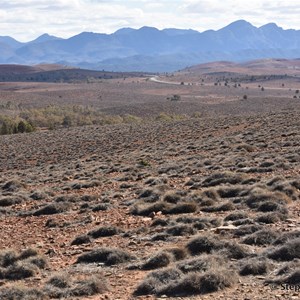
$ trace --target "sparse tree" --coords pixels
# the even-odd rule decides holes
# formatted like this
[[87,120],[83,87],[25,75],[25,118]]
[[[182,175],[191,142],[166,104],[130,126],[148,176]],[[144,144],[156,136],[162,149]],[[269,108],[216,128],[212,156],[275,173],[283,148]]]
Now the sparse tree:
[[180,101],[181,100],[181,96],[177,94],[176,94],[171,97],[171,101]]

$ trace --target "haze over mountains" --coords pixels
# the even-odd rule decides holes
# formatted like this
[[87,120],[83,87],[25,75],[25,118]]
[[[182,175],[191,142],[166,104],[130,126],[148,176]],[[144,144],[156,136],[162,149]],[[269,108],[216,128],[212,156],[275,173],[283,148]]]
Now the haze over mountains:
[[119,30],[112,34],[104,34],[84,32],[67,39],[63,39],[45,34],[28,43],[21,43],[8,36],[0,36],[0,64],[24,64],[57,63],[85,68],[100,70],[104,69],[110,71],[135,71],[166,72],[178,70],[196,64],[213,61],[225,60],[237,62],[265,58],[300,58],[300,30],[285,30],[279,27],[274,23],[267,24],[261,27],[256,27],[243,20],[232,23],[218,31],[210,30],[201,33],[194,30],[168,29],[160,30],[150,27],[143,27],[139,29],[125,28]]

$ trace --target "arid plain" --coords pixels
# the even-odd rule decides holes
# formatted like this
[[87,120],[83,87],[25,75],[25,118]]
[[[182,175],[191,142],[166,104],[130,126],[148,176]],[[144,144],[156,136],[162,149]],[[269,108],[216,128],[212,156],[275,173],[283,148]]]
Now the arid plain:
[[85,79],[61,80],[57,82],[0,82],[0,114],[14,117],[30,110],[38,111],[48,107],[87,107],[89,113],[99,112],[105,121],[79,127],[65,122],[50,130],[44,126],[31,133],[0,135],[0,299],[157,299],[299,299],[300,291],[300,85],[300,60],[265,60],[245,64],[215,63],[193,67],[171,74],[119,74],[113,78],[89,76]]

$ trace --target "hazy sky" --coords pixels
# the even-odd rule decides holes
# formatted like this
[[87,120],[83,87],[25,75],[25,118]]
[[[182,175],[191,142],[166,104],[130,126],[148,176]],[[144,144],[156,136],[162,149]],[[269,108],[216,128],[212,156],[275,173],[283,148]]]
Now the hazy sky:
[[31,0],[0,0],[0,36],[9,35],[21,41],[29,41],[44,33],[66,38],[84,31],[90,31],[100,33],[111,33],[122,27],[128,27],[139,28],[146,25],[156,27],[160,29],[167,28],[191,28],[202,32],[207,29],[219,29],[238,19],[245,19],[257,27],[273,21],[285,29],[291,28],[300,30],[300,0],[173,0],[165,0],[155,1],[141,0],[137,1],[133,0]]

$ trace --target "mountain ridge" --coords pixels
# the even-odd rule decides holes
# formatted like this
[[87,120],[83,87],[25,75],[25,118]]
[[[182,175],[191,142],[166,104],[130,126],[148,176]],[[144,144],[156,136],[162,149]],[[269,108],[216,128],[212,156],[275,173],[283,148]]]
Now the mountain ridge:
[[27,64],[31,65],[43,63],[61,63],[79,67],[88,67],[96,70],[119,71],[135,71],[164,72],[175,71],[192,65],[219,60],[226,60],[238,62],[256,59],[273,58],[279,58],[292,59],[300,57],[300,30],[290,29],[283,29],[273,22],[257,27],[244,20],[238,20],[218,30],[208,30],[201,32],[190,29],[184,29],[168,28],[160,30],[154,27],[144,26],[138,29],[122,28],[111,34],[88,32],[82,32],[66,39],[44,34],[32,41],[26,43],[22,43],[8,36],[0,36],[0,64]]

